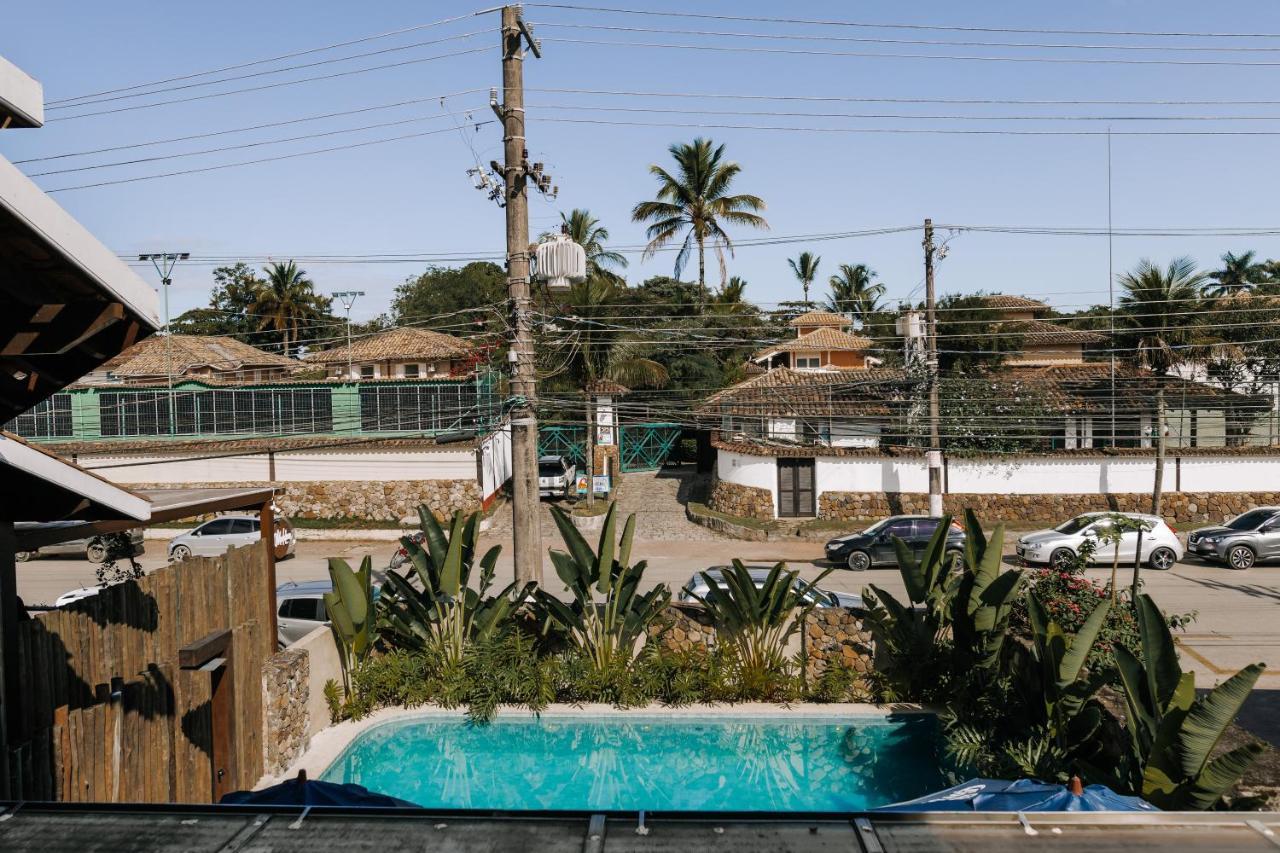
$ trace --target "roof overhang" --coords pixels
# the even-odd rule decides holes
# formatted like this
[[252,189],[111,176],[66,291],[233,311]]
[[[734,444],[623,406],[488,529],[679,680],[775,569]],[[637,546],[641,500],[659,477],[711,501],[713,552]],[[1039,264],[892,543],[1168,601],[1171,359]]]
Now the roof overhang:
[[44,114],[43,91],[40,83],[0,56],[0,128],[37,128],[43,126]]
[[7,520],[43,522],[72,519],[86,521],[103,519],[145,521],[151,517],[151,505],[147,499],[13,437],[0,435],[0,468],[3,472],[5,487],[0,496],[0,516]]
[[8,161],[0,157],[0,297],[6,309],[0,317],[0,422],[8,420],[77,380],[160,327],[158,295],[143,280]]

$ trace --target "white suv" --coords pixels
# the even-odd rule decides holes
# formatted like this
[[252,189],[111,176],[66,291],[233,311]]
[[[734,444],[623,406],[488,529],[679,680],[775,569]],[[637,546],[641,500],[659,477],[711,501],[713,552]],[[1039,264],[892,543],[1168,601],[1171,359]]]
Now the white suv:
[[[1115,523],[1114,518],[1119,515],[1142,526],[1142,561],[1154,569],[1169,570],[1183,557],[1183,547],[1176,533],[1158,516],[1133,513],[1094,512],[1080,515],[1052,529],[1032,532],[1017,540],[1016,555],[1028,564],[1046,564],[1055,568],[1063,568],[1075,558],[1084,542],[1091,541],[1095,545],[1090,562],[1097,564],[1113,562],[1118,547],[1114,542],[1104,541],[1105,535]],[[1120,562],[1133,563],[1137,555],[1138,531],[1134,529],[1121,532],[1118,548]]]
[[[217,517],[169,541],[168,554],[170,561],[181,561],[191,556],[222,556],[229,548],[255,544],[260,538],[260,523],[257,515],[239,514]],[[283,559],[293,554],[296,546],[296,535],[290,522],[282,517],[277,517],[275,522],[274,541],[276,559]]]

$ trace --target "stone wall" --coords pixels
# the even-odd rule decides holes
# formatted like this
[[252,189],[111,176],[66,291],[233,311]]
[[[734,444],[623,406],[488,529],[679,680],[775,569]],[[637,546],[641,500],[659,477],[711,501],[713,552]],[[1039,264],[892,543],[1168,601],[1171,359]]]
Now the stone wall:
[[[944,510],[958,516],[971,507],[983,521],[1004,522],[1062,520],[1084,512],[1099,511],[1148,512],[1150,507],[1151,494],[1042,494],[1020,495],[992,494],[944,494]],[[1183,523],[1219,522],[1255,506],[1280,504],[1280,491],[1274,492],[1211,493],[1167,492],[1162,498],[1162,514],[1167,520]],[[848,520],[872,518],[901,513],[927,513],[929,495],[914,493],[875,493],[823,492],[819,498],[819,517]]]
[[708,502],[710,508],[725,514],[742,518],[751,518],[771,521],[774,517],[773,496],[767,489],[730,483],[718,480],[714,484]]
[[[428,505],[437,519],[443,521],[451,517],[456,510],[471,512],[481,510],[480,488],[474,480],[367,481],[301,482],[223,482],[182,484],[184,488],[240,487],[277,486],[285,491],[275,502],[285,516],[295,518],[345,518],[383,521],[410,518],[416,522],[418,505]],[[173,484],[161,485],[137,484],[130,488],[173,488]]]
[[309,744],[311,724],[309,708],[310,659],[305,650],[287,649],[277,653],[265,662],[263,672],[263,696],[264,704],[263,727],[264,773],[274,776],[283,773],[305,750]]
[[672,604],[667,607],[656,622],[649,629],[649,640],[673,651],[689,651],[696,647],[707,648],[715,644],[715,630],[705,609],[699,605]]
[[855,611],[839,608],[822,608],[811,611],[807,616],[803,627],[807,662],[806,673],[810,679],[816,679],[831,666],[842,665],[864,675],[871,671],[873,654],[871,632],[864,627],[861,615]]

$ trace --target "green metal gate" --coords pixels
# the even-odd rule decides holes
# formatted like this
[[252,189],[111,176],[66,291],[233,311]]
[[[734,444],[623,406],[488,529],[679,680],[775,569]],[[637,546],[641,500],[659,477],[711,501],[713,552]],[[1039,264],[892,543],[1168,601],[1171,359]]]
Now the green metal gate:
[[543,426],[539,428],[538,443],[538,456],[563,456],[573,464],[581,468],[585,465],[585,426]]
[[683,431],[680,425],[669,423],[624,424],[620,428],[620,467],[623,472],[654,470],[660,468]]

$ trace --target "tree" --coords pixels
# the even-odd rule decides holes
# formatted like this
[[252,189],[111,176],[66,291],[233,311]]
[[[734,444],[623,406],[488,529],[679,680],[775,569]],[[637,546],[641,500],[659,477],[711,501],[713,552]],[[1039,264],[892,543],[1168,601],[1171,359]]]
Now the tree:
[[1008,355],[1022,350],[1024,336],[1003,328],[986,305],[984,294],[943,296],[937,303],[938,328],[937,333],[939,340],[945,342],[939,353],[939,369],[944,374],[954,373],[964,376],[976,371],[998,367]]
[[506,275],[502,267],[490,262],[473,262],[459,268],[432,266],[420,275],[408,279],[396,289],[391,306],[391,320],[395,325],[418,324],[439,318],[448,318],[445,322],[459,329],[471,323],[477,330],[496,329],[507,295]]
[[734,305],[740,305],[745,302],[744,295],[748,282],[738,276],[732,276],[722,286],[714,301],[719,304],[727,306]]
[[817,269],[821,259],[808,251],[804,251],[795,259],[788,259],[788,263],[794,275],[802,283],[803,301],[806,306],[811,306],[809,294],[811,285],[817,275]]
[[1255,251],[1249,250],[1239,255],[1229,252],[1222,255],[1223,268],[1207,274],[1204,289],[1204,295],[1217,297],[1250,290],[1267,279],[1267,264],[1255,262]]
[[274,262],[266,268],[266,280],[258,283],[255,293],[255,301],[250,307],[251,313],[260,315],[259,329],[272,329],[281,334],[283,341],[283,354],[288,355],[295,351],[300,341],[300,333],[308,323],[329,314],[332,299],[315,294],[313,283],[293,260],[286,263]]
[[251,309],[262,281],[253,269],[242,261],[233,266],[216,268],[213,272],[214,285],[208,307],[192,309],[173,319],[171,326],[174,334],[209,335],[222,335],[231,336],[247,343],[263,346],[279,343],[279,338],[273,331],[259,331],[257,318],[252,316]]
[[[562,226],[565,232],[570,238],[584,249],[586,255],[589,275],[614,274],[607,268],[625,268],[629,263],[622,254],[605,249],[605,244],[611,235],[587,209],[575,209],[567,213],[561,212]],[[543,234],[544,238],[551,235]]]
[[1119,281],[1123,290],[1119,301],[1124,332],[1119,339],[1127,350],[1131,348],[1138,366],[1149,369],[1156,374],[1156,416],[1155,431],[1157,459],[1151,506],[1151,513],[1159,515],[1162,501],[1165,448],[1165,388],[1169,372],[1186,359],[1190,348],[1195,342],[1200,292],[1207,275],[1196,270],[1194,261],[1187,257],[1174,258],[1164,270],[1144,258],[1132,272],[1123,274]]
[[837,274],[831,276],[828,281],[831,292],[824,307],[833,312],[843,314],[852,314],[865,324],[870,314],[880,310],[879,301],[886,289],[882,283],[873,283],[877,273],[864,264],[842,264]]
[[674,241],[683,233],[683,241],[675,260],[674,275],[678,279],[692,251],[696,246],[698,258],[698,286],[705,299],[705,252],[708,242],[715,251],[720,263],[722,282],[727,278],[724,253],[733,254],[733,244],[722,225],[734,225],[768,229],[768,223],[756,212],[765,209],[765,202],[757,196],[745,194],[730,195],[729,190],[741,171],[740,165],[723,159],[725,145],[714,146],[709,139],[695,138],[691,144],[674,144],[668,148],[677,165],[676,176],[657,164],[650,165],[650,173],[660,181],[656,199],[637,204],[631,213],[635,222],[649,222],[645,258]]

